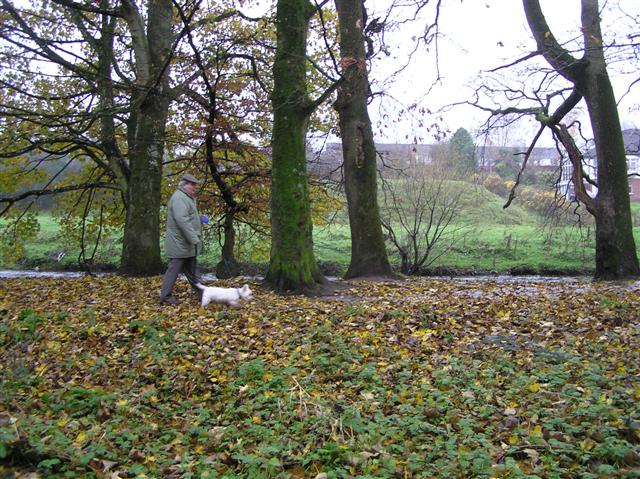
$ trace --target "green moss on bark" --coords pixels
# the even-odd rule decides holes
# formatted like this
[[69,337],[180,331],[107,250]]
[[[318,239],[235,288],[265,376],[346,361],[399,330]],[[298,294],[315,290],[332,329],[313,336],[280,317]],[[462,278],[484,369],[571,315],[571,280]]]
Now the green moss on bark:
[[322,279],[313,251],[311,208],[307,180],[305,141],[309,116],[306,79],[306,44],[309,18],[313,8],[307,0],[279,0],[277,10],[277,26],[278,48],[273,68],[274,78],[274,90],[272,96],[274,119],[272,138],[272,157],[271,216],[272,238],[270,265],[266,281],[278,290],[305,291],[314,288]]

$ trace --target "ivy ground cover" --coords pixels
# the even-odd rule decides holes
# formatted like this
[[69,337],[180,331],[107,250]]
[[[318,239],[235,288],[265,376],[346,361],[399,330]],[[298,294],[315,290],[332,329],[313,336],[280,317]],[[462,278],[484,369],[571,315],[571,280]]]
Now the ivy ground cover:
[[339,282],[334,292],[323,297],[278,296],[252,283],[256,299],[239,310],[216,306],[201,309],[183,282],[176,287],[180,306],[160,306],[157,301],[161,278],[88,277],[64,279],[0,279],[0,477],[33,478],[511,478],[640,478],[640,283],[599,283],[559,280],[518,282],[412,279],[383,282]]

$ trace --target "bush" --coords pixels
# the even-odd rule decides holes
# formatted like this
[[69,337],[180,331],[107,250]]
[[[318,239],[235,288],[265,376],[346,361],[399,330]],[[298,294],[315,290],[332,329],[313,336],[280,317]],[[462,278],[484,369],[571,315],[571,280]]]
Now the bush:
[[507,197],[510,191],[505,182],[500,176],[493,174],[489,174],[486,178],[483,183],[484,187],[491,192],[499,196],[503,197]]
[[522,189],[519,195],[519,199],[522,205],[526,208],[542,215],[548,215],[557,205],[556,196],[553,192],[540,190],[536,188],[528,187]]

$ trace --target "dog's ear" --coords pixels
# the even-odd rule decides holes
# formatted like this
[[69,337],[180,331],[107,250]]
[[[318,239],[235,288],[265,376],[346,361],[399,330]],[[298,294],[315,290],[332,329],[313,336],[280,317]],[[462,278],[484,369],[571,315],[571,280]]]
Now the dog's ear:
[[248,291],[249,289],[249,288],[248,284],[244,284],[242,288],[240,289],[244,292]]

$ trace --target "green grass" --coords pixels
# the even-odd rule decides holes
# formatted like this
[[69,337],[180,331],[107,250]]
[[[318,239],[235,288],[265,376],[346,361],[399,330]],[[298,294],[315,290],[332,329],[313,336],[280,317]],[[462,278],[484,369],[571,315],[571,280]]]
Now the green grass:
[[[488,225],[471,225],[459,233],[455,246],[433,263],[432,269],[444,270],[448,269],[463,270],[471,273],[480,271],[493,272],[505,272],[515,270],[538,272],[588,272],[593,268],[594,252],[593,228],[580,230],[573,227],[564,227],[546,230],[538,225]],[[336,263],[342,265],[348,264],[350,247],[348,226],[334,226],[316,232],[316,249],[318,261]],[[392,262],[399,263],[399,256],[390,246],[388,250]]]
[[482,228],[470,230],[469,239],[441,257],[435,264],[439,266],[452,266],[464,269],[475,269],[497,271],[514,270],[530,270],[535,273],[554,270],[575,271],[587,271],[593,267],[594,249],[593,233],[582,231],[569,227],[558,228],[550,231],[544,231],[541,227],[533,225],[518,225],[516,226],[495,226],[488,229]]
[[[505,200],[479,187],[466,189],[462,199],[463,207],[454,228],[463,227],[456,235],[455,245],[429,266],[431,270],[444,271],[451,270],[470,273],[479,272],[494,272],[503,273],[513,271],[537,273],[554,272],[590,272],[594,265],[594,226],[588,225],[578,228],[574,226],[549,227],[540,216],[521,207],[516,201],[507,209],[503,208]],[[80,249],[61,234],[61,228],[52,215],[42,213],[39,217],[40,230],[36,238],[25,245],[26,254],[19,262],[0,264],[4,268],[78,269]],[[340,214],[332,223],[314,228],[314,246],[317,259],[329,275],[345,273],[350,260],[350,229],[345,214]],[[117,268],[122,246],[122,236],[116,233],[106,237],[96,252],[94,264],[104,268]],[[213,270],[220,257],[220,248],[214,236],[207,237],[205,253],[199,259],[203,271]],[[262,241],[260,250],[251,248],[249,241],[243,244],[246,253],[239,258],[244,263],[264,266],[268,261],[268,250]],[[632,215],[635,225],[640,224],[640,203],[632,203]],[[388,253],[393,264],[399,265],[399,257],[392,245],[388,245]],[[636,245],[640,245],[640,227],[634,229]],[[55,256],[64,249],[67,253],[59,262]],[[88,253],[94,246],[87,246]]]
[[[512,271],[537,273],[562,272],[568,273],[589,272],[593,269],[595,249],[593,225],[585,225],[581,228],[570,226],[551,227],[538,214],[528,211],[515,202],[508,208],[502,208],[506,200],[483,189],[474,187],[466,189],[462,199],[463,206],[456,224],[452,225],[452,230],[458,230],[452,247],[428,267],[437,271],[456,270],[462,272],[497,272],[502,273]],[[317,257],[321,261],[345,265],[349,264],[350,238],[348,223],[342,223],[314,229],[314,241]],[[392,246],[388,245],[388,253],[393,264],[400,264],[399,256]],[[640,204],[636,210],[640,215]],[[440,255],[438,250],[433,254]]]
[[[64,235],[61,227],[53,215],[44,213],[38,216],[39,230],[37,237],[25,244],[25,256],[16,263],[0,264],[1,267],[10,268],[19,268],[24,267],[28,268],[39,267],[65,270],[78,268],[79,258],[81,251],[80,247]],[[103,239],[96,252],[94,263],[106,267],[114,267],[118,264],[122,246],[122,234],[104,234]],[[85,246],[87,255],[91,254],[93,247],[92,243]],[[57,259],[61,252],[65,252],[60,260]]]

